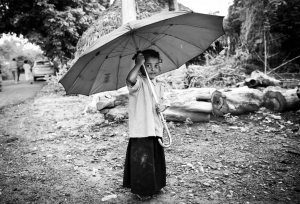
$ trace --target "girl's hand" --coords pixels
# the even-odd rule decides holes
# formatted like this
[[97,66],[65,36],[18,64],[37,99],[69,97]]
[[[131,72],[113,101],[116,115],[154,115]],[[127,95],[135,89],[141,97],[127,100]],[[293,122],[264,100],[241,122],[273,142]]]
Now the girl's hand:
[[135,61],[136,65],[140,65],[144,64],[145,60],[145,59],[142,53],[139,53],[137,56]]
[[155,106],[157,112],[160,113],[158,112],[163,112],[166,108],[168,106],[163,105],[159,103],[156,103]]

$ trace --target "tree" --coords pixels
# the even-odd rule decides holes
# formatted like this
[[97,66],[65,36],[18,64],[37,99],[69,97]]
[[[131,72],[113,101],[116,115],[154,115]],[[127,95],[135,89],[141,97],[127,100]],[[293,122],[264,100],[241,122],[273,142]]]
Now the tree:
[[35,46],[27,41],[26,39],[22,38],[14,38],[14,36],[10,35],[6,35],[6,37],[2,44],[0,44],[0,58],[7,61],[12,59],[13,58],[17,58],[21,56],[32,62],[42,55],[42,51],[36,46]]
[[[77,47],[74,61],[82,54],[87,47],[88,47],[96,40],[100,37],[116,29],[122,25],[121,14],[121,0],[115,0],[113,4],[110,7],[110,8],[102,12],[98,18],[94,23],[90,25],[89,29],[87,29],[77,43]],[[136,0],[137,19],[141,19],[149,17],[160,12],[169,10],[168,5],[168,0]],[[184,10],[188,11],[189,9],[183,5],[179,4],[179,10]]]
[[105,7],[100,4],[102,3],[106,6],[110,5],[108,0],[66,0],[62,1],[56,0],[25,0],[21,1],[17,0],[2,0],[0,3],[0,33],[4,33],[13,32],[19,35],[22,34],[32,42],[35,43],[41,47],[47,57],[52,58],[59,56],[62,58],[72,58],[76,48],[77,41],[83,33],[105,8]]
[[179,7],[178,9],[178,5],[177,0],[168,0],[169,11],[178,11]]
[[[253,65],[255,69],[258,68],[263,67],[265,58],[264,54],[267,52],[268,67],[277,67],[285,61],[300,55],[300,14],[299,10],[300,0],[265,0],[261,1],[251,0],[234,0],[233,4],[229,9],[228,21],[226,30],[231,36],[238,35],[240,46],[243,48],[248,50],[251,54],[250,60],[247,62]],[[264,48],[264,33],[266,37],[267,49]],[[268,23],[269,21],[270,29],[268,29]]]

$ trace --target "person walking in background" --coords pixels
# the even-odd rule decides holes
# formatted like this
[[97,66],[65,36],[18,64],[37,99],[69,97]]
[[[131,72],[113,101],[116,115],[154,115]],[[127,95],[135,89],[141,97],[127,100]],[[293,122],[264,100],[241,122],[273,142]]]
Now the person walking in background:
[[22,65],[17,62],[17,80],[19,83],[20,79],[19,81],[21,72],[21,67]]
[[31,85],[32,83],[32,79],[33,79],[31,71],[31,66],[29,65],[27,60],[25,60],[23,66],[25,74],[25,78],[28,83],[29,81]]
[[18,83],[18,70],[17,63],[15,58],[14,57],[10,63],[10,69],[12,73],[15,83]]

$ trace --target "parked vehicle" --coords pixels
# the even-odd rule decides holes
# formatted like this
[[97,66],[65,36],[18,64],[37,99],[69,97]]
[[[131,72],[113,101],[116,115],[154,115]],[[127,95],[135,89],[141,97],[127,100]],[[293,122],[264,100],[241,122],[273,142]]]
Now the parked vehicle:
[[32,73],[34,81],[36,81],[37,78],[44,77],[48,75],[48,76],[55,75],[55,69],[53,65],[48,61],[38,60],[40,61],[35,61],[33,66],[32,69]]

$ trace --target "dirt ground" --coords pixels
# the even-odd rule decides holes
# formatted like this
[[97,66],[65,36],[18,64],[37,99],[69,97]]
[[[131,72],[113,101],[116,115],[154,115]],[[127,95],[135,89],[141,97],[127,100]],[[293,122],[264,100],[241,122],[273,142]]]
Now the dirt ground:
[[122,187],[123,166],[128,139],[127,120],[120,123],[105,123],[102,114],[82,114],[84,108],[92,99],[84,96],[65,96],[60,92],[54,94],[51,86],[45,86],[38,94],[36,98],[19,105],[6,107],[0,110],[0,204],[51,203],[151,203],[242,203],[246,204],[259,203],[300,203],[300,115],[299,111],[280,114],[274,114],[265,110],[255,113],[225,120],[224,118],[212,118],[211,122],[190,124],[180,123],[168,123],[175,143],[170,148],[165,149],[167,168],[167,187],[153,198],[143,201]]

